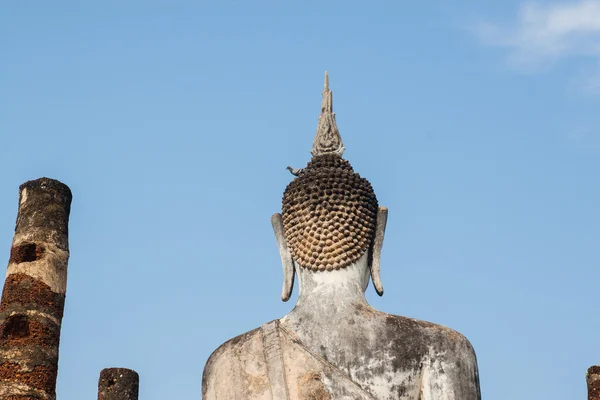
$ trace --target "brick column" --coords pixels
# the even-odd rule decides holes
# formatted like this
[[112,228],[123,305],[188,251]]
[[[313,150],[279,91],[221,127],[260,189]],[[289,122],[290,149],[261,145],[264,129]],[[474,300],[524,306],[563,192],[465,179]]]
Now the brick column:
[[588,369],[586,376],[587,385],[588,391],[588,400],[600,400],[600,366],[593,366]]
[[122,368],[108,368],[101,371],[98,386],[98,400],[138,400],[139,382],[139,375],[133,370]]
[[0,304],[0,400],[54,400],[57,374],[60,331],[65,298],[69,252],[68,243],[68,224],[72,195],[70,189],[60,182],[47,178],[36,179],[20,185],[19,209],[5,283]]

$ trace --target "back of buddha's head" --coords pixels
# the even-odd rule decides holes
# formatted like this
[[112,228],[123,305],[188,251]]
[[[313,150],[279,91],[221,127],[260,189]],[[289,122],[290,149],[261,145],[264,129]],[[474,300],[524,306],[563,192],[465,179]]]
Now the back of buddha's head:
[[370,182],[355,172],[349,162],[341,157],[344,149],[332,108],[332,94],[329,89],[328,78],[326,73],[321,116],[313,145],[312,158],[305,169],[295,172],[298,176],[286,187],[283,198],[282,211],[284,234],[294,260],[303,267],[317,271],[333,270],[343,268],[355,262],[367,252],[372,245],[375,232],[378,204]]

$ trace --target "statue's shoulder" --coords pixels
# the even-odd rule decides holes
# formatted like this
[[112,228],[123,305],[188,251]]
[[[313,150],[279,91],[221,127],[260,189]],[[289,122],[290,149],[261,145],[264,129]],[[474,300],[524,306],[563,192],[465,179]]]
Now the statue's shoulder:
[[261,336],[260,333],[261,328],[257,328],[237,336],[227,341],[218,347],[209,357],[207,363],[207,367],[211,364],[219,363],[228,358],[232,354],[241,352],[263,342],[259,340]]
[[257,328],[235,337],[222,344],[210,355],[205,365],[202,382],[203,398],[212,399],[214,393],[219,393],[219,398],[228,399],[244,398],[245,387],[249,376],[253,377],[253,385],[256,385],[255,391],[268,390],[267,370],[264,355],[264,349],[261,328]]
[[467,338],[462,334],[455,330],[445,326],[422,320],[379,312],[379,318],[385,321],[381,334],[392,343],[396,343],[400,347],[398,351],[406,351],[404,343],[412,343],[412,347],[424,351],[440,354],[446,353],[449,355],[456,354],[475,359],[473,347]]
[[[386,317],[387,325],[386,333],[395,339],[390,340],[392,352],[397,355],[394,366],[401,370],[409,369],[411,362],[421,356],[421,362],[425,362],[429,371],[428,380],[432,381],[439,380],[433,387],[433,398],[441,398],[442,393],[452,393],[455,395],[442,398],[452,398],[468,400],[480,400],[481,396],[479,388],[479,376],[475,351],[468,339],[462,334],[451,328],[425,321],[388,314]],[[445,377],[440,382],[440,377]]]

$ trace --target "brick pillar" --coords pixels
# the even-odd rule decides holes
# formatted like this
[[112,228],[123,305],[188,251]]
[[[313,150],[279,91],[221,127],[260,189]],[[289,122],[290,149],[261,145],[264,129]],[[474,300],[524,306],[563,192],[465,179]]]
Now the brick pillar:
[[98,386],[98,400],[138,400],[139,382],[139,375],[133,370],[122,368],[109,368],[101,370]]
[[72,194],[66,185],[48,178],[42,178],[27,182],[20,186],[19,206],[14,238],[11,250],[6,279],[0,303],[0,400],[54,400],[57,374],[60,331],[65,298],[69,252],[68,243],[68,224]]
[[593,366],[588,369],[586,376],[587,385],[588,391],[588,400],[600,400],[600,366]]

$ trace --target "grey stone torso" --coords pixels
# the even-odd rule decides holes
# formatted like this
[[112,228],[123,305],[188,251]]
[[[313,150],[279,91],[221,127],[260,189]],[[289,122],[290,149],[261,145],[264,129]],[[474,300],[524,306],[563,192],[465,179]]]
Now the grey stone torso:
[[[286,318],[279,320],[282,359],[285,375],[282,379],[285,383],[288,399],[307,400],[344,400],[369,399],[394,400],[480,400],[475,354],[468,341],[460,334],[448,328],[422,321],[381,313],[368,306],[357,305],[354,318],[349,319],[346,325],[333,330],[323,326],[322,332],[328,337],[322,338],[316,331],[307,335],[304,329],[293,330]],[[203,399],[233,400],[238,399],[285,400],[273,395],[273,384],[270,378],[263,329],[259,328],[230,340],[217,349],[211,356],[206,366],[203,381]]]
[[[477,366],[474,351],[465,337],[449,328],[422,321],[388,314],[376,310],[369,306],[364,297],[364,289],[368,280],[368,270],[365,257],[343,270],[324,273],[305,270],[298,266],[300,283],[299,301],[291,313],[277,321],[278,333],[276,346],[265,340],[265,327],[252,331],[228,341],[212,354],[204,371],[203,394],[205,400],[243,399],[278,400],[290,399],[345,400],[354,399],[405,400],[480,400]],[[279,379],[285,387],[286,396],[274,396]],[[282,365],[283,376],[271,373],[274,365]]]
[[[327,321],[320,320],[309,332],[302,327],[306,320],[284,317],[281,322],[283,328],[293,333],[304,346],[334,366],[376,399],[437,400],[479,400],[477,371],[475,355],[469,342],[460,334],[448,328],[423,321],[382,313],[365,304],[357,303],[352,306],[351,314],[343,313],[331,315]],[[332,399],[340,398],[332,391]]]

